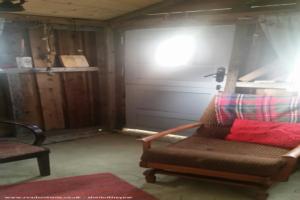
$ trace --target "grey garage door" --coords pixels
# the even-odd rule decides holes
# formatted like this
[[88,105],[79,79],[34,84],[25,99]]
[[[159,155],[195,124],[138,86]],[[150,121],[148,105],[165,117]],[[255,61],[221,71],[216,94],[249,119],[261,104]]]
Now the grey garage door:
[[204,26],[184,28],[166,28],[154,29],[132,30],[126,32],[125,41],[125,66],[126,88],[126,127],[147,130],[158,131],[170,128],[182,124],[190,123],[198,120],[212,97],[216,92],[216,83],[214,78],[203,78],[203,76],[216,72],[217,67],[223,67],[228,68],[232,50],[235,27],[234,25],[219,25],[215,26]]

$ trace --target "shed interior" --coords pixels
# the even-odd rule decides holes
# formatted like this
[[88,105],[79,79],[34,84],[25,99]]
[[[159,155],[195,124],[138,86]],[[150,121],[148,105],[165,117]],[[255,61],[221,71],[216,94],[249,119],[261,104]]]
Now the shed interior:
[[[183,178],[175,179],[164,177],[162,185],[156,186],[145,183],[139,175],[138,160],[141,153],[137,146],[135,139],[183,124],[197,122],[214,96],[219,93],[234,93],[278,96],[283,95],[297,95],[300,90],[298,56],[300,47],[299,0],[107,0],[0,0],[0,121],[12,121],[38,125],[46,135],[46,145],[52,152],[53,174],[50,178],[111,171],[127,181],[151,194],[158,199],[200,199],[198,195],[203,199],[246,199],[250,198],[242,192],[236,194],[224,186],[217,186],[218,193],[213,191],[214,184],[195,181]],[[32,176],[34,165],[25,161],[23,166],[12,163],[0,166],[0,183],[4,185],[27,180]],[[270,199],[299,199],[299,172],[295,172],[288,184],[272,189]],[[87,159],[91,166],[86,165],[81,169],[74,167],[80,163],[77,154]],[[225,69],[225,78],[219,82],[216,81],[216,72]],[[124,152],[124,156],[131,157],[126,162],[118,152]],[[2,127],[0,137],[5,136],[7,129]],[[187,131],[182,135],[189,136],[195,131]],[[71,166],[64,162],[69,155]],[[105,162],[102,168],[97,156]],[[117,168],[124,162],[124,170]],[[83,148],[91,144],[91,150]],[[70,168],[68,172],[59,171]]]

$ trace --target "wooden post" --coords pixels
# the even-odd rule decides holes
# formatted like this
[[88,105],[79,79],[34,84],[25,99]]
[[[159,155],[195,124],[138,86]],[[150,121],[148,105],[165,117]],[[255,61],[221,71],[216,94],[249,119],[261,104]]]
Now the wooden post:
[[97,61],[99,80],[99,113],[100,111],[99,120],[99,124],[100,124],[102,128],[106,128],[107,114],[107,75],[106,60],[105,35],[104,29],[103,29],[96,31],[96,46],[97,50],[96,51],[97,53],[96,58],[97,56]]
[[124,50],[125,44],[125,32],[116,30],[114,33],[115,41],[115,50],[116,78],[116,109],[117,113],[116,118],[116,127],[114,128],[120,129],[120,130],[125,127],[126,123],[126,117],[125,111],[126,113],[125,106],[125,76],[125,48]]
[[108,76],[108,85],[107,83],[108,89],[108,124],[107,124],[109,129],[112,130],[115,128],[116,120],[116,86],[115,84],[116,80],[115,57],[114,38],[114,34],[112,29],[110,28],[105,28],[106,44],[106,61]]
[[236,27],[235,37],[233,47],[230,64],[229,67],[227,75],[227,79],[225,87],[224,92],[229,93],[233,93],[235,92],[236,84],[239,74],[239,69],[244,66],[245,66],[248,58],[248,56],[253,39],[253,35],[255,31],[255,24],[238,24]]
[[103,31],[99,31],[97,34],[97,57],[99,69],[100,88],[101,104],[101,112],[102,110],[101,118],[102,124],[104,129],[110,131],[115,129],[116,119],[116,78],[115,59],[114,36],[114,31],[110,28],[104,28]]

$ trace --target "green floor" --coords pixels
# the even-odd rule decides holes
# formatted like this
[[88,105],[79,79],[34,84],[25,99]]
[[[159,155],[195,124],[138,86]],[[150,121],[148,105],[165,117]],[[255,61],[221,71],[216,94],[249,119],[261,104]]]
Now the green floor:
[[[141,144],[132,136],[117,134],[104,134],[99,136],[84,139],[47,145],[51,150],[51,163],[52,175],[45,179],[50,179],[54,178],[105,172],[110,172],[124,179],[130,183],[138,187],[162,200],[248,200],[252,199],[245,191],[232,187],[203,181],[159,175],[157,184],[151,184],[145,183],[144,178],[142,174],[143,170],[138,166],[139,158],[141,154]],[[39,180],[37,164],[34,160],[22,161],[0,165],[0,184],[6,184],[32,180]],[[289,182],[279,184],[273,187],[270,191],[270,200],[300,200],[300,173],[299,171],[290,177]]]

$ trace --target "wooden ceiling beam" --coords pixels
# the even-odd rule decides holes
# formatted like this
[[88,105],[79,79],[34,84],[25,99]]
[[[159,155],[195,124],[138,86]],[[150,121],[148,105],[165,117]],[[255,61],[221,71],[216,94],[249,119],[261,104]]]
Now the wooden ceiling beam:
[[278,8],[272,9],[268,7],[268,8],[264,10],[260,9],[253,9],[249,11],[218,11],[199,13],[191,13],[188,15],[181,14],[167,15],[147,16],[147,17],[125,21],[119,24],[114,24],[114,28],[126,30],[131,29],[149,28],[158,27],[171,27],[190,26],[210,24],[250,23],[257,23],[258,17],[262,15],[271,15],[281,13],[296,13],[300,11],[300,7],[296,6],[291,7],[283,7],[279,9]]
[[297,7],[297,0],[200,0],[188,0],[184,1],[178,1],[170,3],[170,1],[167,2],[165,1],[131,13],[112,19],[110,21],[124,21],[133,19],[139,16],[139,17],[152,16],[164,15],[195,14],[203,14],[207,13],[211,14],[225,12],[250,12],[254,11],[284,9]]
[[138,17],[145,15],[145,14],[160,10],[177,4],[188,0],[165,0],[163,1],[146,7],[129,13],[113,18],[107,21],[110,22],[108,23],[114,24],[118,23]]
[[81,25],[88,26],[103,27],[108,25],[108,23],[104,21],[98,20],[81,19],[73,18],[53,17],[47,16],[27,15],[23,14],[7,13],[0,13],[0,18],[4,18],[11,21],[17,21],[30,22],[34,22],[50,24],[72,25]]
[[[214,10],[225,8],[230,8],[234,11],[246,11],[252,9],[260,9],[260,8],[264,9],[273,8],[288,7],[292,7],[296,5],[298,0],[243,0],[200,0],[202,1],[196,0],[189,0],[167,7],[163,8],[165,9],[160,9],[159,12],[171,13],[184,12],[194,12],[200,10],[200,11],[207,10]],[[154,12],[150,12],[150,14],[155,14]]]
[[148,14],[153,15],[154,15],[157,13],[173,13],[194,11],[201,10],[207,10],[225,8],[230,8],[237,3],[237,0],[221,0],[223,1],[217,0],[201,0],[203,1],[195,0],[190,0],[182,2],[181,2],[177,4],[167,7],[158,11],[151,12]]

